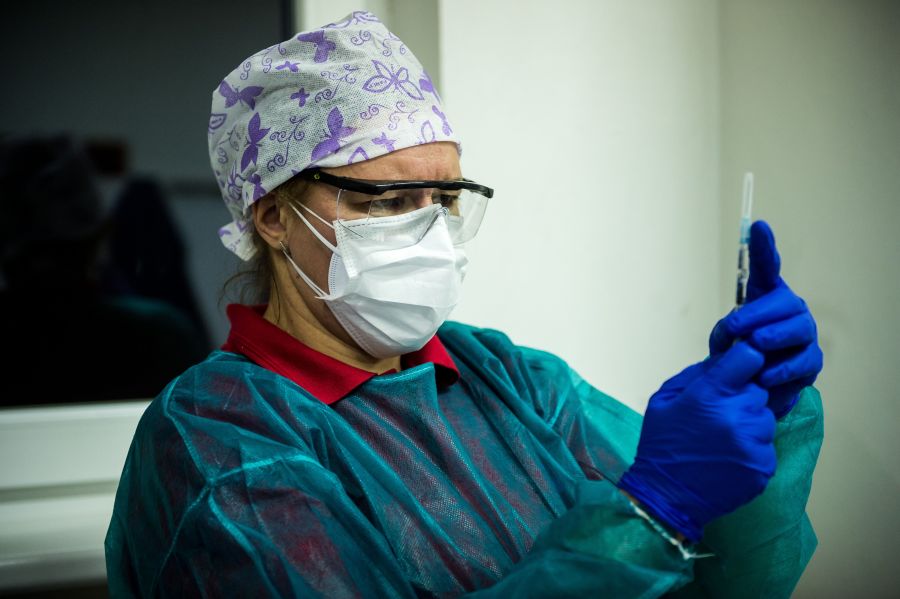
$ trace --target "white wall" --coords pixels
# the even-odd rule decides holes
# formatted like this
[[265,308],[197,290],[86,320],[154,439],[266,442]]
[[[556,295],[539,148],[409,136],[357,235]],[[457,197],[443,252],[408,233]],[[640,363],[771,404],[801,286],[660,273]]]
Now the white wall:
[[[900,266],[900,243],[896,240],[900,218],[900,2],[863,0],[725,1],[721,3],[722,190],[722,230],[730,234],[737,226],[741,171],[751,168],[756,173],[755,215],[772,223],[781,249],[786,280],[807,299],[817,319],[826,363],[817,385],[821,389],[826,411],[826,436],[808,508],[821,543],[796,593],[796,597],[897,597],[900,575],[896,566],[900,537],[900,517],[897,513],[900,484],[898,426],[900,419],[898,360],[900,353]],[[728,257],[734,241],[725,235],[721,252]],[[725,263],[721,276],[731,277],[730,264]]]
[[708,331],[719,315],[719,266],[717,18],[715,2],[701,0],[630,3],[613,1],[493,2],[454,0],[441,3],[441,56],[447,114],[463,140],[463,174],[497,190],[480,232],[470,246],[470,269],[462,302],[452,318],[505,331],[518,343],[548,350],[564,358],[593,384],[642,411],[648,397],[665,378],[705,356]]
[[464,141],[464,173],[497,189],[497,194],[471,252],[471,270],[457,319],[504,330],[521,343],[550,350],[566,358],[591,382],[639,409],[664,376],[704,355],[706,334],[717,317],[731,308],[742,172],[756,173],[755,216],[773,224],[784,261],[784,276],[809,302],[818,321],[827,364],[818,384],[826,405],[826,437],[809,507],[821,544],[797,590],[797,597],[893,596],[900,580],[895,564],[900,528],[896,508],[900,479],[894,460],[900,454],[897,356],[900,345],[897,227],[900,223],[900,2],[843,0],[679,2],[486,2],[456,0],[441,2],[441,56],[447,112]]

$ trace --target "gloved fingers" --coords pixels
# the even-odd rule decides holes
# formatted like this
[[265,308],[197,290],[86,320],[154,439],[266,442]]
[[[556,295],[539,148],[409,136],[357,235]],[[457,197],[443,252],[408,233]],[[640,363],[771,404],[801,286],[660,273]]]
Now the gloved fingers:
[[775,387],[769,391],[769,398],[768,407],[779,420],[789,413],[797,403],[799,395],[803,388],[812,385],[816,377],[814,375],[799,379],[793,382]]
[[727,386],[732,389],[737,389],[742,387],[746,384],[758,373],[765,363],[765,356],[746,342],[741,341],[730,347],[725,353],[711,361],[707,369],[705,378],[711,379]]
[[747,301],[752,301],[774,289],[780,280],[781,259],[776,247],[774,235],[768,224],[764,221],[757,221],[752,224],[750,232],[750,271],[747,292]]
[[757,378],[758,383],[765,388],[770,389],[789,383],[802,380],[806,380],[811,376],[814,380],[823,367],[823,354],[818,344],[813,343],[797,351],[787,353],[783,359],[779,359],[766,365]]
[[[772,411],[766,407],[766,403],[763,402],[762,407],[759,411],[753,412],[752,416],[747,423],[742,429],[742,433],[757,443],[762,444],[773,443],[776,430],[776,418]],[[764,395],[768,398],[768,394]]]
[[756,348],[765,352],[809,345],[816,340],[816,323],[808,310],[785,320],[763,326],[753,331],[749,339],[750,343]]
[[709,350],[711,355],[717,355],[726,351],[733,343],[735,337],[728,332],[728,328],[724,321],[729,317],[725,316],[717,322],[710,334],[709,341]]
[[744,410],[750,413],[761,413],[767,405],[769,397],[769,391],[754,382],[750,382],[741,389],[738,396]]
[[764,325],[780,321],[808,310],[804,301],[783,282],[773,290],[731,312],[723,319],[727,328],[727,332],[738,337],[742,337]]
[[709,342],[710,352],[714,354],[723,352],[737,339],[745,337],[760,327],[790,318],[808,310],[804,301],[790,290],[788,286],[782,282],[774,290],[731,312],[718,322],[711,333]]

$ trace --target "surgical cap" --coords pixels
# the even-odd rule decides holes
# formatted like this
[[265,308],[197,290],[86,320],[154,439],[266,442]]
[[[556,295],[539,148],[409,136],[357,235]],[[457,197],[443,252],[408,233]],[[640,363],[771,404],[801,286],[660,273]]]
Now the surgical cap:
[[440,98],[428,74],[410,50],[370,12],[354,12],[341,21],[302,33],[250,56],[229,74],[213,92],[208,132],[210,160],[221,192],[233,221],[219,229],[219,236],[225,246],[245,261],[256,253],[251,238],[253,224],[250,208],[254,202],[304,169],[312,167],[335,167],[366,160],[400,149],[437,141],[458,141],[442,109]]

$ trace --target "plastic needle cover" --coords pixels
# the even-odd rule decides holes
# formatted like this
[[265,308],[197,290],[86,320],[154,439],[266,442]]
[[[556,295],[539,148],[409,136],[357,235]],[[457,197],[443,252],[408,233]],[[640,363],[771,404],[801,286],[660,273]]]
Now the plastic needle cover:
[[747,292],[747,285],[749,277],[749,251],[750,231],[752,220],[752,206],[754,179],[752,171],[744,174],[740,228],[736,296],[736,306],[745,304]]

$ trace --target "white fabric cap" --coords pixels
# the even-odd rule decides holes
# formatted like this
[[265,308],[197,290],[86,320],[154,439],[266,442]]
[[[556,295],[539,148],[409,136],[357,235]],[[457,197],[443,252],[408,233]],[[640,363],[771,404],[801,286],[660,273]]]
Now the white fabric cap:
[[442,109],[440,98],[425,70],[410,50],[370,12],[354,12],[343,20],[296,36],[252,55],[229,74],[213,92],[208,137],[211,164],[225,202],[234,220],[218,231],[224,245],[246,261],[256,253],[251,240],[252,219],[249,207],[259,198],[308,167],[335,167],[373,158],[403,148],[438,141],[458,141]]

